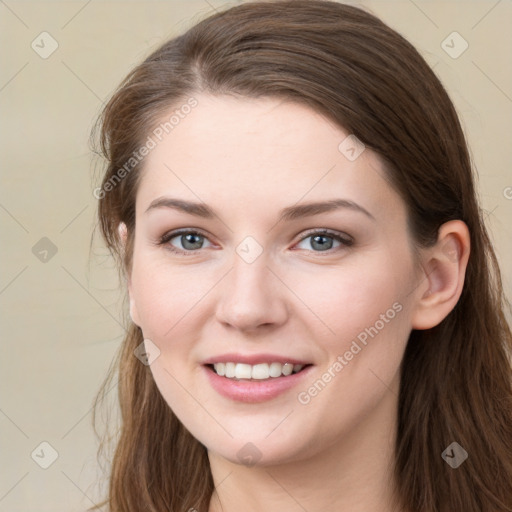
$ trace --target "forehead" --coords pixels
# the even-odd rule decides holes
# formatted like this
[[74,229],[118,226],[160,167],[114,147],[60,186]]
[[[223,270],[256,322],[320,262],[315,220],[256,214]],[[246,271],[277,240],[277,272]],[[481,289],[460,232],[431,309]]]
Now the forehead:
[[[226,95],[219,96],[201,95],[197,97],[197,106],[178,123],[163,139],[151,153],[148,160],[153,161],[169,155],[169,151],[176,151],[176,157],[183,155],[190,161],[204,161],[214,157],[216,162],[223,165],[221,170],[239,161],[245,164],[238,172],[252,171],[262,162],[276,166],[283,162],[289,165],[299,156],[304,157],[308,152],[310,159],[321,165],[324,161],[329,162],[337,155],[340,136],[346,136],[344,131],[310,108],[295,102],[272,98],[260,98],[256,99],[235,97]],[[323,156],[319,162],[319,150],[321,146]],[[162,121],[169,118],[169,114],[163,114]]]
[[[144,161],[142,178],[137,198],[137,210],[144,208],[156,197],[169,194],[218,206],[229,205],[244,207],[246,212],[261,212],[263,205],[284,207],[301,201],[323,200],[343,196],[373,206],[376,216],[384,203],[400,200],[384,179],[384,171],[378,156],[366,149],[354,160],[349,159],[343,149],[349,133],[309,107],[298,103],[274,98],[261,98],[255,99],[226,96],[196,95],[197,105],[156,144]],[[162,125],[170,118],[171,112],[162,113]]]

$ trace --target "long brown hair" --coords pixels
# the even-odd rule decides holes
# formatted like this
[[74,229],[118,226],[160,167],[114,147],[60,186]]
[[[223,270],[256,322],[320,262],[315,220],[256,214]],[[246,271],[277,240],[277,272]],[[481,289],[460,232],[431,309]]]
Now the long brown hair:
[[[512,347],[512,335],[504,313],[509,304],[503,293],[500,271],[476,197],[473,172],[465,138],[455,110],[442,84],[413,46],[376,17],[359,8],[323,0],[252,1],[209,16],[178,37],[166,42],[127,75],[98,118],[100,149],[108,164],[99,192],[98,218],[102,235],[123,272],[130,273],[135,225],[135,198],[143,160],[135,162],[119,177],[119,171],[148,139],[163,114],[186,103],[198,93],[234,94],[249,98],[272,97],[298,101],[323,114],[374,150],[386,165],[388,178],[406,203],[410,230],[416,248],[435,243],[439,226],[452,219],[463,219],[470,231],[471,252],[461,297],[452,312],[434,329],[412,330],[402,364],[395,457],[396,493],[404,510],[418,512],[512,512],[512,400],[510,355]],[[113,368],[95,402],[98,408],[117,369],[121,422],[112,463],[107,503],[111,512],[182,512],[191,509],[207,512],[214,487],[205,448],[189,433],[163,399],[148,368],[132,354],[143,339],[141,329],[127,321],[127,331]],[[440,455],[454,441],[468,452],[469,458],[455,470]],[[125,222],[129,234],[124,249],[118,233],[119,222]]]

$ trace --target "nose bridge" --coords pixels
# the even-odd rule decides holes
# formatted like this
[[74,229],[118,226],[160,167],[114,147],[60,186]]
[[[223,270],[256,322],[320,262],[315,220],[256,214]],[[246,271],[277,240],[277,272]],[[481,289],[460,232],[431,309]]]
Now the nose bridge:
[[269,269],[269,263],[267,255],[261,250],[258,255],[254,247],[249,240],[245,246],[243,241],[237,248],[233,258],[232,269],[226,277],[217,309],[217,316],[220,321],[231,325],[239,329],[253,329],[263,324],[277,324],[283,322],[286,316],[285,294],[283,295],[282,285]]

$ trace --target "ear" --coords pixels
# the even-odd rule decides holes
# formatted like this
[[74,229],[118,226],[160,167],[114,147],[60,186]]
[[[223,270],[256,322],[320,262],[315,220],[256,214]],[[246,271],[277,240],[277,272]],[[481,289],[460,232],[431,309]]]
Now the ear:
[[[131,276],[129,275],[127,279],[129,297],[130,301],[130,316],[132,320],[136,325],[140,327],[140,323],[138,314],[134,298],[132,287]],[[121,222],[118,227],[118,231],[120,239],[124,247],[126,247],[127,235],[128,237],[127,227],[125,223]]]
[[442,225],[438,232],[438,239],[435,245],[426,249],[422,259],[422,275],[423,283],[418,288],[419,297],[415,304],[412,319],[412,328],[420,330],[432,328],[440,323],[453,309],[457,303],[462,292],[470,250],[470,235],[466,224],[460,220],[453,220]]

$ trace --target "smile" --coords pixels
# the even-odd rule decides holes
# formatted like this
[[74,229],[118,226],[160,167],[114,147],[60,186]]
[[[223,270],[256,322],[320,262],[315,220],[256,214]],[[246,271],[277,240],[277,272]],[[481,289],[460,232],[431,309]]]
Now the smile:
[[241,363],[229,362],[219,362],[212,365],[217,375],[236,380],[244,379],[263,380],[271,378],[277,378],[283,376],[288,376],[294,373],[298,373],[303,369],[305,365],[299,364],[273,362],[271,363],[262,363],[253,365]]
[[217,393],[231,401],[249,403],[258,403],[269,401],[294,388],[302,388],[304,379],[315,367],[311,364],[273,363],[258,363],[253,365],[244,363],[227,362],[205,364],[203,367],[210,385]]

